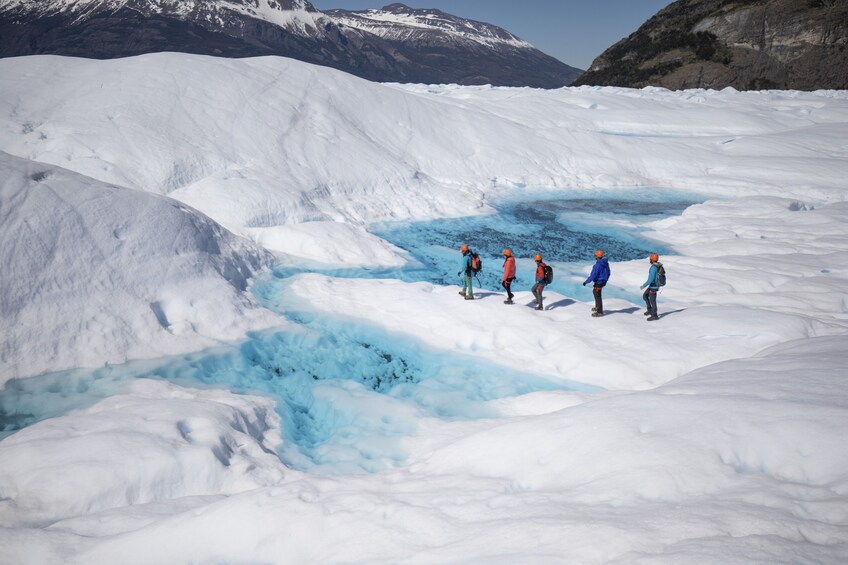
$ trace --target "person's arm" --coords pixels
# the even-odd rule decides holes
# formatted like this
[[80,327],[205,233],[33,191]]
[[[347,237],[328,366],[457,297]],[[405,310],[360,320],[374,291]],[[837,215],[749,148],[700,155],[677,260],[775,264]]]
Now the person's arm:
[[648,280],[639,288],[644,288],[652,285],[656,281],[657,277],[657,272],[658,270],[656,266],[652,265],[649,271]]
[[584,281],[583,286],[584,286],[590,282],[595,282],[599,274],[600,267],[598,262],[596,261],[588,278]]

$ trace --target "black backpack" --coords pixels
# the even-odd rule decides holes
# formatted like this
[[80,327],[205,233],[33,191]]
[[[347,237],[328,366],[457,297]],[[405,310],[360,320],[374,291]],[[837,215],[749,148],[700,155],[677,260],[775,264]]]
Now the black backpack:
[[478,273],[482,270],[482,260],[477,252],[472,251],[470,254],[471,258],[471,272],[476,275]]
[[546,285],[552,283],[553,279],[553,268],[546,264],[544,266],[544,281]]
[[662,263],[657,263],[657,284],[660,286],[666,286],[666,272]]

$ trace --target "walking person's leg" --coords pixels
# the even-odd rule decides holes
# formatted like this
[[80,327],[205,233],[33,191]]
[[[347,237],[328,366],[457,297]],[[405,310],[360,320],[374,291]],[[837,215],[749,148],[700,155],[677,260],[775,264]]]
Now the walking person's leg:
[[511,285],[512,279],[502,280],[502,287],[506,290],[507,294],[507,299],[504,303],[511,303],[514,295],[511,291]]
[[649,289],[648,296],[650,316],[648,318],[649,322],[650,321],[658,319],[656,299],[657,299],[657,291]]
[[595,300],[595,314],[599,315],[603,315],[603,310],[602,289],[604,285],[603,283],[601,284],[596,284],[593,288],[593,293]]
[[532,289],[533,294],[536,299],[536,310],[543,310],[543,297],[542,295],[543,285],[539,283],[535,283]]

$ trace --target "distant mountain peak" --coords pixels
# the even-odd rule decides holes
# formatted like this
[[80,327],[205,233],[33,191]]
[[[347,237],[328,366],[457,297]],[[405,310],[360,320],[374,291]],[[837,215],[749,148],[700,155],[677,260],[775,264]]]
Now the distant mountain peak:
[[160,51],[176,51],[228,57],[279,55],[340,69],[373,81],[478,84],[554,88],[568,85],[581,72],[537,50],[531,44],[494,25],[454,16],[434,9],[415,9],[401,3],[390,3],[382,9],[318,11],[308,0],[0,0],[0,57],[36,54],[54,54],[106,59]]
[[436,9],[416,9],[401,3],[392,3],[380,9],[372,9],[356,11],[342,10],[330,10],[326,13],[331,15],[343,25],[369,32],[384,38],[395,40],[414,37],[420,42],[428,32],[439,37],[431,37],[429,43],[434,44],[441,44],[448,38],[456,42],[473,42],[481,45],[494,46],[504,45],[524,49],[535,49],[532,45],[500,27],[490,24],[451,15]]

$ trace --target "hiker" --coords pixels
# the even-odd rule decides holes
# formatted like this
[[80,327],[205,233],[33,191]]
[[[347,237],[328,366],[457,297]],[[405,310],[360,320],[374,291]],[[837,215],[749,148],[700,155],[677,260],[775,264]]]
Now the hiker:
[[656,298],[660,286],[659,275],[659,270],[660,266],[658,254],[653,253],[648,257],[651,264],[647,281],[639,289],[646,289],[642,296],[647,308],[644,315],[649,316],[646,321],[653,321],[658,320]]
[[511,249],[508,248],[503,250],[504,259],[502,285],[507,293],[507,299],[503,302],[506,304],[513,304],[513,299],[514,295],[511,291],[511,284],[515,279],[516,269],[514,257]]
[[604,314],[602,296],[602,290],[609,279],[611,273],[608,261],[603,250],[596,250],[594,254],[596,261],[589,276],[583,284],[584,287],[590,282],[594,282],[593,293],[595,301],[595,307],[592,308],[592,317],[602,317]]
[[542,293],[545,286],[545,270],[546,264],[542,262],[542,254],[535,254],[534,259],[537,265],[535,276],[535,283],[531,289],[536,301],[536,305],[535,310],[543,310],[543,298]]
[[462,289],[459,293],[466,300],[473,300],[472,275],[471,252],[467,244],[463,244],[460,249],[462,256],[461,270],[456,274],[461,277],[462,285]]

